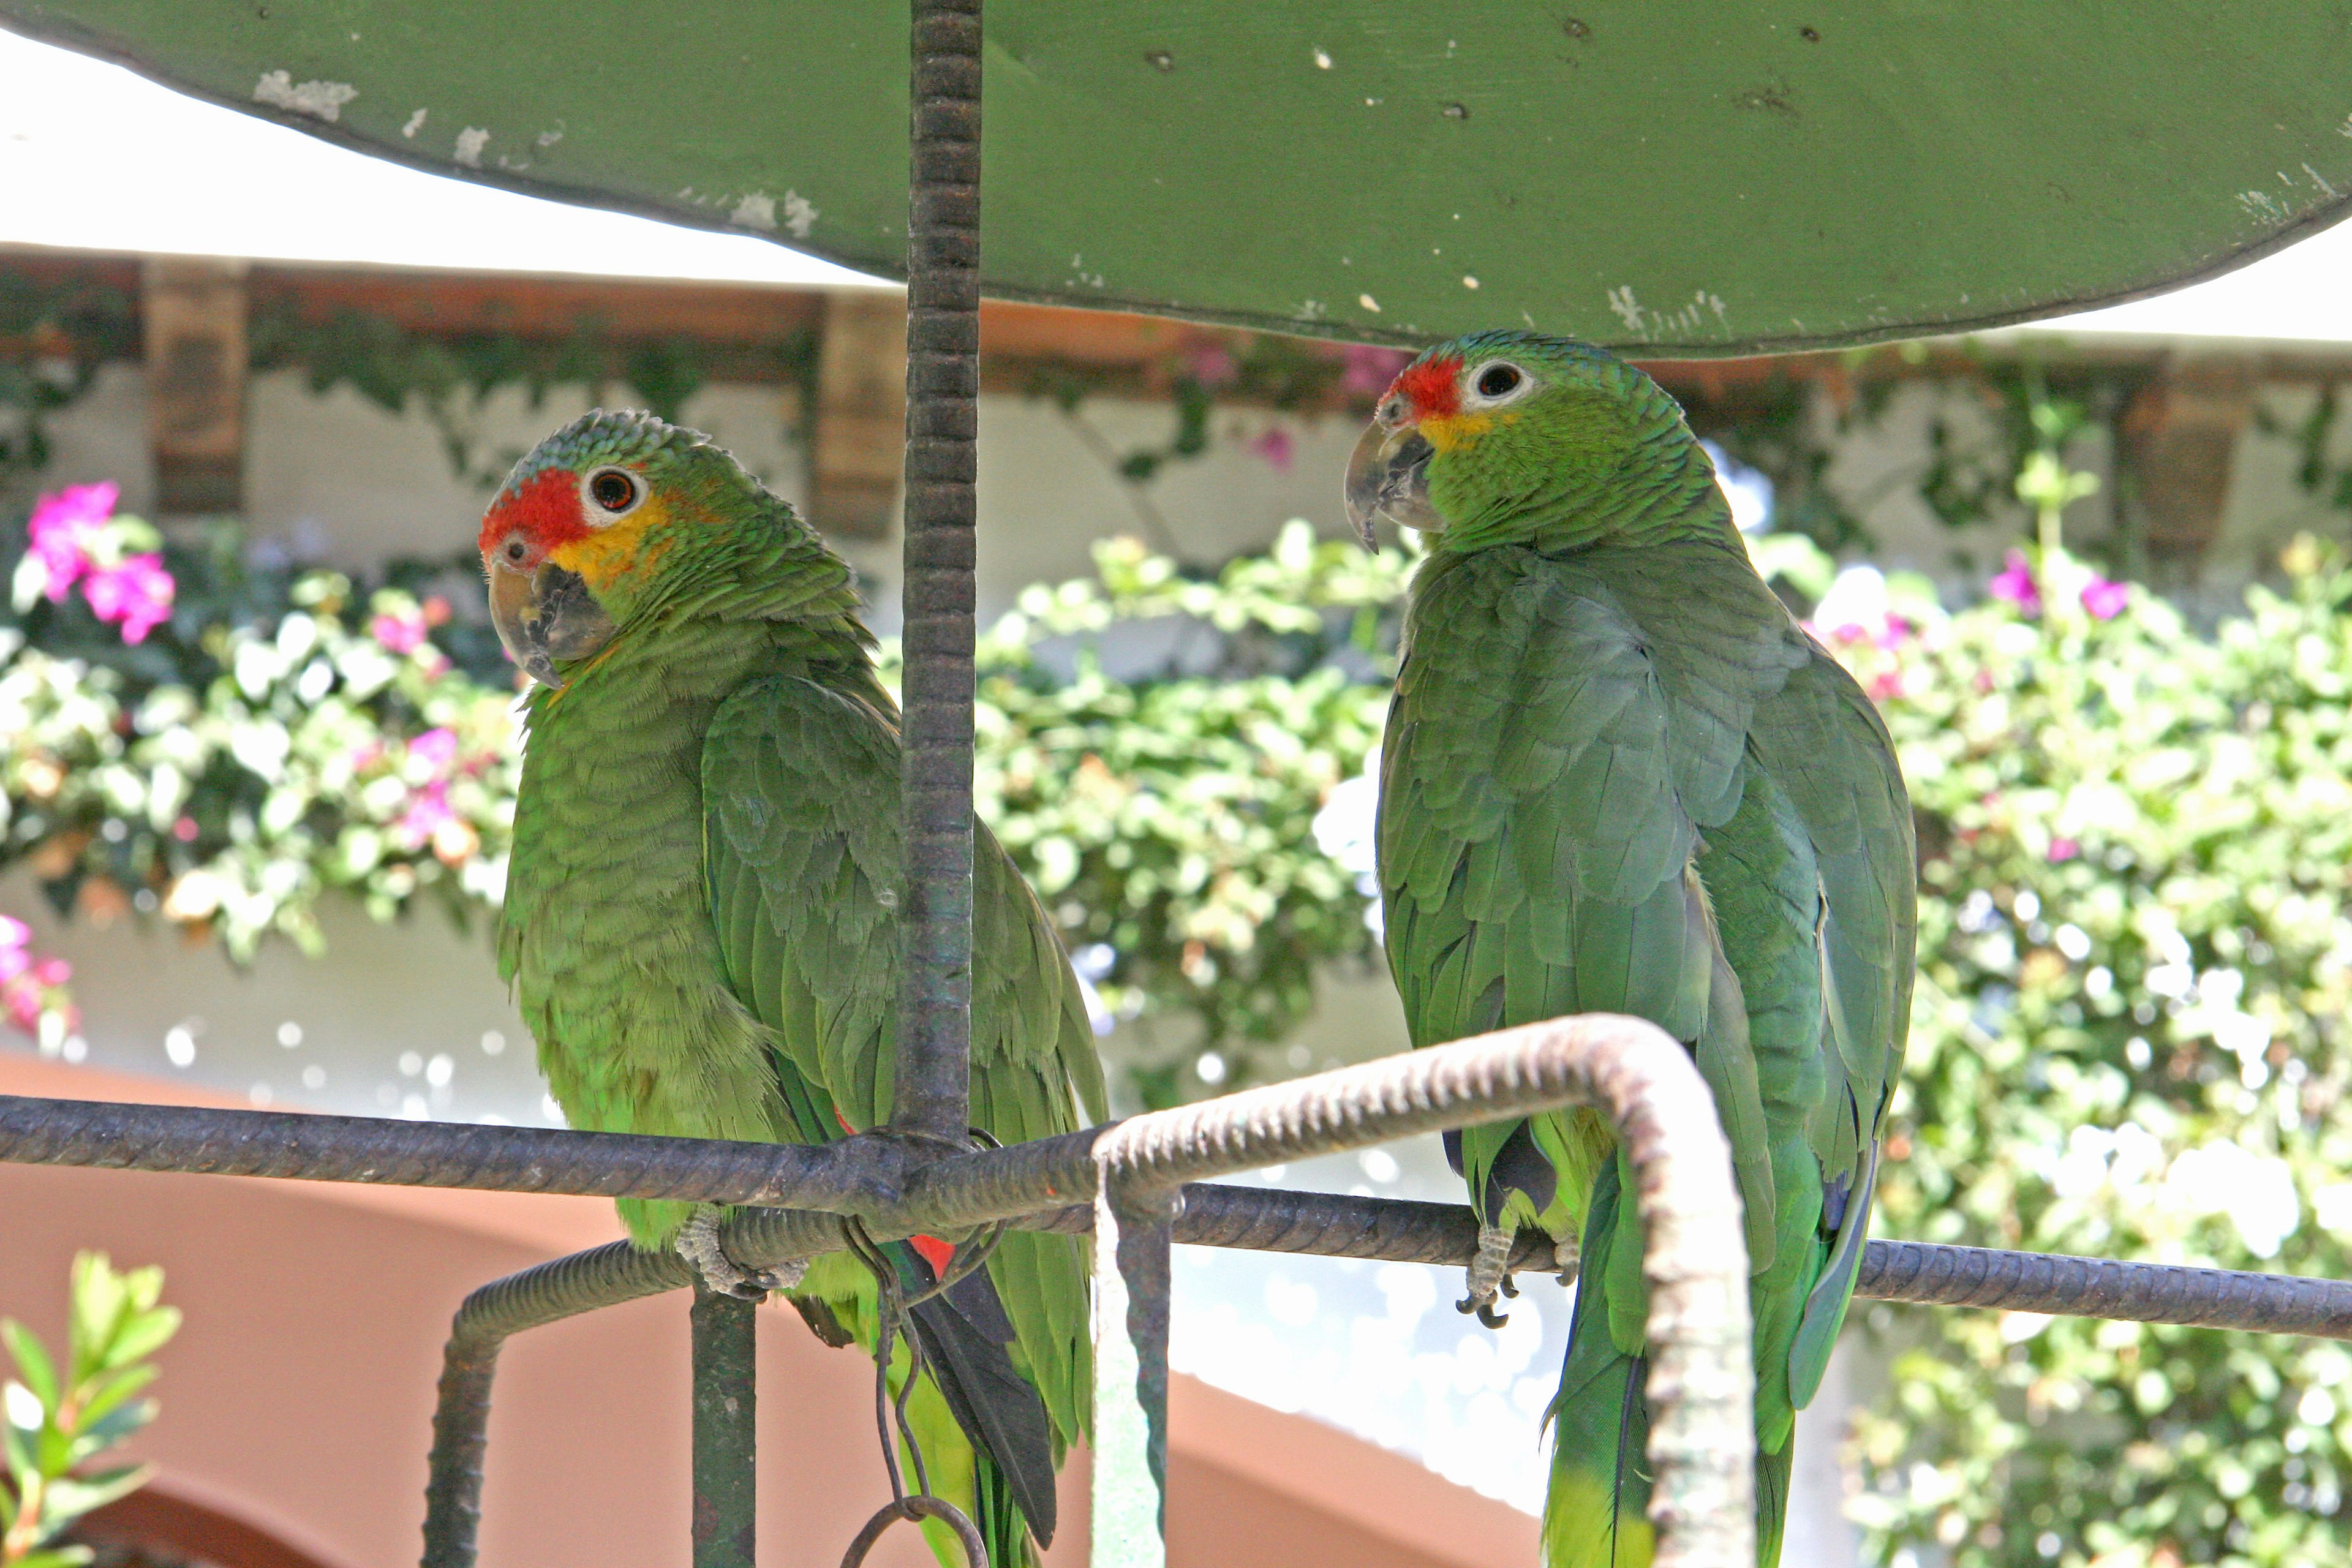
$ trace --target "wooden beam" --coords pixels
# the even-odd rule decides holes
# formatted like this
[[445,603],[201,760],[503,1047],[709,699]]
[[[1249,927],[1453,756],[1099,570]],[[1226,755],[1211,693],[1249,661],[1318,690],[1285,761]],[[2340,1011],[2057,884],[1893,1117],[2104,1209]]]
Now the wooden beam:
[[810,450],[809,521],[821,531],[840,537],[871,539],[886,536],[899,499],[905,461],[907,356],[905,300],[897,292],[841,290],[826,294]]
[[150,257],[142,269],[150,442],[155,475],[155,510],[160,516],[236,512],[241,510],[247,351],[246,326],[246,262],[232,259]]
[[2118,437],[2132,488],[2124,500],[2134,510],[2141,541],[2152,562],[2190,564],[2201,556],[2220,531],[2240,440],[2252,423],[2255,381],[2252,366],[2236,356],[2212,355],[2177,361],[2133,398],[2119,421]]

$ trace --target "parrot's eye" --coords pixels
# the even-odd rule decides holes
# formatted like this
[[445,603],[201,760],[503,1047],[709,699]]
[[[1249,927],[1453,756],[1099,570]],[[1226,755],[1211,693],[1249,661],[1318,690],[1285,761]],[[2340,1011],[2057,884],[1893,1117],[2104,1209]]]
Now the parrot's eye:
[[524,539],[518,535],[509,537],[500,549],[500,553],[507,562],[517,566],[523,564],[529,558],[530,547]]
[[596,510],[613,518],[631,511],[642,499],[645,488],[635,475],[624,468],[605,467],[588,475],[583,487],[585,495]]
[[1482,399],[1498,401],[1508,397],[1521,390],[1528,383],[1528,376],[1518,366],[1506,362],[1496,362],[1486,364],[1477,372],[1472,390]]
[[1405,400],[1400,395],[1391,395],[1381,404],[1377,412],[1377,417],[1382,424],[1391,426],[1400,426],[1405,422],[1407,412]]

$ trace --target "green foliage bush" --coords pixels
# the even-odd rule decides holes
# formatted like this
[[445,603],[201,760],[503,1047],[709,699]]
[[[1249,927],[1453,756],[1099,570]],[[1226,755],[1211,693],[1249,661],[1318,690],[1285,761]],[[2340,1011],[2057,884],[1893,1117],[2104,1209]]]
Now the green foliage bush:
[[26,861],[56,905],[104,921],[137,910],[215,934],[240,959],[273,932],[317,952],[316,900],[330,889],[352,892],[386,919],[422,892],[459,914],[500,891],[517,773],[510,687],[487,684],[451,656],[487,674],[494,651],[448,621],[447,604],[392,584],[362,596],[342,574],[249,563],[230,531],[163,551],[177,592],[170,619],[134,647],[78,600],[29,597],[0,619],[0,866]]
[[[2352,575],[2334,552],[2305,542],[2288,554],[2288,591],[2252,590],[2244,614],[2201,636],[2160,597],[2105,584],[2058,555],[2032,581],[2014,558],[2000,597],[1947,616],[1924,592],[1895,587],[1893,622],[1838,635],[1834,643],[1882,700],[1922,822],[1921,970],[1906,1072],[1889,1128],[1879,1231],[1916,1239],[2280,1271],[2352,1276],[2352,1133],[2343,1100],[2352,1076]],[[1895,1354],[1891,1391],[1857,1435],[1867,1484],[1854,1509],[1885,1561],[2139,1568],[2190,1563],[2284,1565],[2343,1560],[2352,1421],[2352,1352],[2341,1344],[2080,1320],[1879,1309],[1864,1317]]]

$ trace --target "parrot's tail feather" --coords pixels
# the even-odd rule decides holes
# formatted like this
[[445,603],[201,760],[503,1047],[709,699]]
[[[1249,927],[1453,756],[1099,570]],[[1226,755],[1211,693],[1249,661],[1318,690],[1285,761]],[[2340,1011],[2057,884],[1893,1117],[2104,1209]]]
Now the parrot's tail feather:
[[1795,1446],[1793,1440],[1784,1444],[1777,1453],[1759,1451],[1756,1458],[1755,1482],[1757,1507],[1758,1562],[1761,1564],[1777,1564],[1787,1521],[1787,1507]]
[[[983,1269],[961,1281],[951,1293],[917,1305],[909,1314],[928,1366],[956,1420],[979,1452],[983,1474],[979,1494],[987,1509],[989,1470],[1001,1478],[1006,1496],[1041,1543],[1050,1543],[1056,1525],[1053,1430],[1041,1394],[1015,1368],[1008,1352],[1009,1322],[1001,1339],[986,1331],[987,1315],[1003,1323],[1003,1312]],[[961,1299],[972,1285],[987,1292],[987,1308],[969,1313]],[[1003,1535],[1009,1544],[1019,1541],[1021,1519],[1014,1519]],[[987,1531],[994,1554],[1000,1531]]]
[[1650,1568],[1655,1543],[1647,1514],[1652,1479],[1647,1468],[1648,1410],[1644,1395],[1647,1363],[1636,1331],[1633,1352],[1621,1347],[1612,1332],[1610,1259],[1615,1244],[1620,1190],[1614,1161],[1603,1166],[1596,1181],[1582,1242],[1586,1263],[1580,1278],[1561,1382],[1549,1413],[1555,1447],[1542,1529],[1546,1568]]
[[1646,1359],[1612,1352],[1571,1394],[1566,1386],[1554,1408],[1555,1448],[1543,1524],[1546,1568],[1650,1568],[1654,1547],[1653,1529],[1646,1515],[1651,1489],[1646,1457],[1649,1420],[1642,1389],[1646,1380]]

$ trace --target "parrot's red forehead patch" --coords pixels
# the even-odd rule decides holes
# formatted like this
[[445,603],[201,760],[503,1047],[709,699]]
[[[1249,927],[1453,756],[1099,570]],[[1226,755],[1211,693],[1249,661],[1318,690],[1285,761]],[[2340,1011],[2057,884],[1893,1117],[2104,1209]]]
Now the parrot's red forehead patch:
[[519,531],[542,552],[587,537],[593,531],[582,515],[578,477],[564,469],[551,468],[535,475],[516,490],[499,497],[487,513],[478,545],[487,554],[510,533]]
[[1394,388],[1407,398],[1417,416],[1449,416],[1459,412],[1458,376],[1463,364],[1459,358],[1443,357],[1412,364],[1397,377]]

